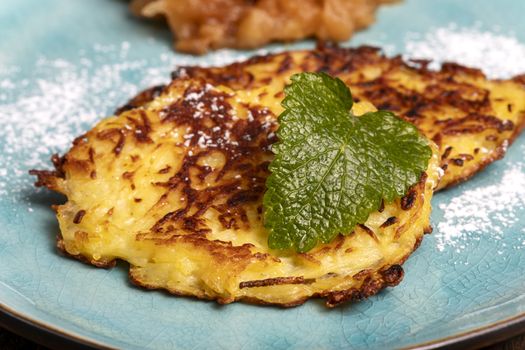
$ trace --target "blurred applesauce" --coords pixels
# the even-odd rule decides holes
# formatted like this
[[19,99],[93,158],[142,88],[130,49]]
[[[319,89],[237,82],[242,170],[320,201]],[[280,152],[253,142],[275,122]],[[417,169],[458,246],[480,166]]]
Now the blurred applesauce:
[[143,17],[154,18],[165,17],[175,37],[175,48],[180,51],[199,54],[215,49],[227,47],[234,48],[255,48],[274,41],[287,42],[312,37],[329,41],[343,41],[349,39],[355,31],[365,28],[373,22],[376,10],[382,4],[395,2],[397,0],[133,0],[130,6],[133,13]]

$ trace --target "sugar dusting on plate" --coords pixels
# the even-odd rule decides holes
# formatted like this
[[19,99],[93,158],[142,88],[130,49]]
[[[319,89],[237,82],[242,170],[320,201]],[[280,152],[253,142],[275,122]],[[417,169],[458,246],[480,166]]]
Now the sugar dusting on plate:
[[481,24],[468,28],[461,28],[454,24],[448,26],[434,29],[424,34],[418,33],[409,33],[406,38],[404,58],[429,59],[433,61],[429,68],[437,69],[442,62],[457,62],[467,66],[481,69],[490,78],[509,78],[516,75],[525,73],[525,45],[519,42],[513,34],[502,34],[498,28],[494,28],[489,31],[481,29]]
[[[195,56],[183,55],[175,55],[168,49],[157,56],[146,59],[130,59],[131,44],[124,42],[119,45],[104,45],[96,44],[90,49],[79,53],[75,60],[39,58],[29,70],[22,71],[21,67],[3,67],[0,73],[0,151],[0,196],[17,202],[31,191],[34,178],[27,174],[29,169],[50,169],[50,156],[54,153],[65,153],[74,138],[90,128],[103,117],[110,114],[142,89],[168,81],[170,73],[176,65],[200,64],[205,65],[220,65],[248,57],[232,50],[220,50],[205,57],[201,62],[196,62]],[[263,50],[256,52],[262,54]]]
[[[515,229],[525,208],[525,167],[523,163],[515,163],[508,167],[494,184],[466,190],[446,203],[441,203],[439,207],[444,213],[443,219],[437,225],[437,231],[435,235],[438,250],[442,251],[448,247],[454,248],[457,253],[465,249],[465,242],[472,240],[480,240],[488,237],[492,240],[502,240],[506,230]],[[513,248],[525,248],[525,235],[524,240]],[[521,151],[525,152],[525,147],[521,146]],[[522,233],[525,233],[525,229],[521,228]]]

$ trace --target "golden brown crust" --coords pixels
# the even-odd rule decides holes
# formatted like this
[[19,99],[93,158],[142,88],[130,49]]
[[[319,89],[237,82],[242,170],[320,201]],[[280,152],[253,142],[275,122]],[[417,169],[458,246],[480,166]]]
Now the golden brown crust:
[[118,108],[115,112],[116,115],[120,114],[126,111],[142,106],[151,101],[155,98],[159,96],[162,91],[167,85],[158,85],[147,89],[139,93],[131,99],[124,105]]
[[51,190],[55,191],[60,192],[60,188],[57,184],[57,180],[64,178],[63,166],[65,157],[61,157],[57,154],[53,154],[51,158],[52,163],[54,168],[53,170],[39,170],[33,169],[29,171],[30,176],[31,175],[37,176],[37,181],[35,182],[35,186],[40,187],[45,187]]
[[342,303],[362,300],[374,295],[386,287],[392,287],[397,285],[402,281],[404,274],[404,269],[399,265],[395,264],[375,274],[370,276],[365,279],[360,289],[353,288],[346,290],[331,292],[319,295],[326,298],[326,307],[334,307]]

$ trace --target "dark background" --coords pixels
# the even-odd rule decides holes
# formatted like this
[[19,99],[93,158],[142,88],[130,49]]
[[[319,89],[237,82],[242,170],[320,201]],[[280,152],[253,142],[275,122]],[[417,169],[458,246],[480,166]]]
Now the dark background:
[[[0,328],[0,350],[20,350],[22,349],[26,350],[50,350],[49,348],[39,345],[14,334],[4,329]],[[482,349],[484,350],[521,350],[525,349],[525,334],[510,339],[504,342],[498,343],[488,347]]]

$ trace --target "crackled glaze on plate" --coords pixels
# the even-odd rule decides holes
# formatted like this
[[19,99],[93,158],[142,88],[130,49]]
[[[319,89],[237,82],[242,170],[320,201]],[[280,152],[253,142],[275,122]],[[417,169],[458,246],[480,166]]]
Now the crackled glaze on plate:
[[[161,292],[147,292],[130,286],[123,264],[111,270],[98,269],[61,257],[54,248],[57,224],[48,205],[62,201],[60,197],[33,188],[27,170],[47,166],[50,153],[65,151],[72,139],[142,88],[168,79],[170,70],[177,64],[219,64],[248,57],[250,52],[222,51],[201,57],[176,54],[170,49],[170,33],[163,27],[133,19],[127,13],[125,0],[54,0],[46,1],[24,0],[0,3],[0,225],[0,307],[63,332],[107,346],[135,349],[208,348],[293,348],[398,348],[436,341],[480,329],[525,313],[525,137],[519,137],[504,159],[492,165],[469,182],[434,196],[432,220],[435,233],[426,237],[421,247],[406,263],[406,276],[402,284],[365,301],[329,310],[315,300],[289,310],[240,304],[220,306],[213,303],[174,297]],[[525,71],[525,25],[521,18],[525,5],[522,1],[457,1],[407,0],[399,5],[381,9],[376,25],[352,38],[349,45],[370,44],[382,46],[388,53],[423,58],[451,59],[482,68],[492,77],[505,77]],[[313,46],[307,42],[291,45],[274,45],[263,49],[269,51]]]

